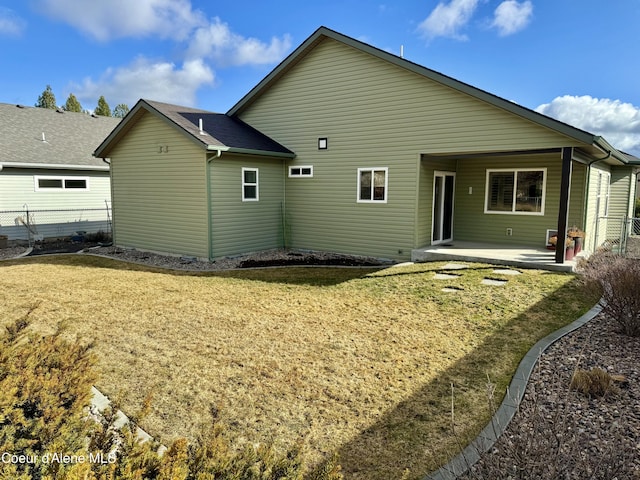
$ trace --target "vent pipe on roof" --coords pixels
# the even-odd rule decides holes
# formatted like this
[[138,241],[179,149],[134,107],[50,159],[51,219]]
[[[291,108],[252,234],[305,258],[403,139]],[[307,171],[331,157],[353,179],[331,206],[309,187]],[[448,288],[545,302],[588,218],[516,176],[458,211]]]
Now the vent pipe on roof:
[[401,45],[400,48],[400,58],[404,58],[404,45]]
[[203,120],[201,117],[199,120],[199,133],[200,135],[204,135],[205,133],[203,130]]
[[45,132],[42,132],[42,141],[43,143],[47,143],[45,135]]

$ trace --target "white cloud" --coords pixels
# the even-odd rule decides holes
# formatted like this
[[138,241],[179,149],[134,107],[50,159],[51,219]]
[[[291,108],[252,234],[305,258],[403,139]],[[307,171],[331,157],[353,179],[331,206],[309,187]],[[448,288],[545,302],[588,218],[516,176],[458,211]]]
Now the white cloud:
[[629,103],[604,98],[600,99],[589,96],[575,96],[565,95],[554,99],[549,103],[538,106],[535,110],[578,128],[602,136],[616,148],[640,157],[640,108]]
[[533,6],[531,1],[520,2],[513,0],[505,0],[494,10],[494,19],[491,26],[497,28],[500,36],[507,36],[515,33],[525,28],[531,20],[533,12]]
[[470,20],[478,4],[478,0],[452,0],[447,4],[440,2],[431,13],[418,27],[418,31],[424,36],[430,39],[440,36],[454,38],[466,41],[467,37],[459,32]]
[[21,34],[26,26],[26,22],[21,18],[16,15],[14,11],[4,7],[0,7],[0,35],[17,36]]
[[220,65],[268,64],[280,61],[291,47],[291,39],[289,35],[285,35],[281,38],[273,37],[269,43],[265,43],[255,38],[248,38],[231,31],[228,25],[216,17],[209,25],[196,29],[187,52],[188,58],[210,58]]
[[125,103],[132,107],[141,97],[149,99],[188,106],[196,105],[196,91],[204,85],[212,84],[214,80],[214,72],[200,59],[185,61],[181,68],[177,68],[174,64],[166,62],[154,63],[144,57],[140,57],[131,64],[125,67],[107,70],[99,80],[85,79],[80,85],[71,85],[68,89],[76,95],[85,108],[93,108],[97,103],[98,98],[103,94],[112,109],[119,103]]
[[193,11],[189,0],[38,0],[35,8],[54,18],[64,21],[100,41],[106,41],[114,38],[127,37],[142,37],[150,35],[156,35],[162,38],[168,38],[183,40],[197,27],[206,23],[203,14],[198,11]]

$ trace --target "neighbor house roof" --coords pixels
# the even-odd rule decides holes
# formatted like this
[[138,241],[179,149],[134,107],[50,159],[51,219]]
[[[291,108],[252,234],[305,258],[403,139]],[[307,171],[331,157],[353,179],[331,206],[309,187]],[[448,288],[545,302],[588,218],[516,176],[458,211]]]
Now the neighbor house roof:
[[637,159],[633,160],[614,148],[603,138],[572,126],[465,83],[443,74],[337,32],[325,27],[320,27],[226,113],[231,116],[237,116],[246,109],[319,44],[327,39],[331,39],[371,55],[480,100],[507,111],[576,140],[584,144],[583,152],[592,158],[600,157],[604,159],[611,159],[613,163],[636,163]]
[[103,161],[92,156],[93,148],[118,125],[120,119],[111,117],[94,116],[84,113],[76,113],[50,109],[0,103],[0,169],[5,167],[26,168],[104,170],[110,169]]
[[131,128],[146,111],[163,120],[183,133],[191,140],[208,150],[237,153],[267,155],[293,158],[296,154],[280,144],[239,119],[231,117],[225,114],[148,100],[140,99],[123,121],[99,146],[93,154],[97,157],[108,157],[111,149]]

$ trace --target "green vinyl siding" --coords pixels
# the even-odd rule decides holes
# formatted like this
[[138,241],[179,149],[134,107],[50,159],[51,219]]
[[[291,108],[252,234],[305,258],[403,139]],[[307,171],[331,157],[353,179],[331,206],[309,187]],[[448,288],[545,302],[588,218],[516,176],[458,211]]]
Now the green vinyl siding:
[[611,167],[611,180],[609,204],[607,234],[607,239],[616,239],[620,237],[624,222],[630,214],[630,207],[634,192],[631,171],[632,167]]
[[114,243],[122,247],[133,246],[137,249],[208,258],[208,231],[205,152],[165,122],[146,112],[136,123],[128,134],[120,141],[111,154],[113,197]]
[[[223,153],[221,157],[212,159],[209,163],[209,174],[211,229],[211,257],[214,258],[283,247],[283,220],[285,168],[281,159],[234,155]],[[258,169],[258,201],[242,201],[242,172],[243,168]]]
[[[411,248],[421,246],[430,235],[430,206],[423,208],[425,199],[431,201],[432,181],[420,171],[420,154],[491,151],[568,146],[573,141],[557,133],[410,71],[333,40],[325,39],[258,97],[240,115],[243,120],[296,152],[296,159],[286,165],[313,165],[314,177],[306,179],[286,178],[288,240],[293,247],[366,254],[399,259],[408,258]],[[388,168],[388,201],[384,204],[364,204],[356,202],[357,168]],[[318,138],[328,138],[328,149],[318,150]]]

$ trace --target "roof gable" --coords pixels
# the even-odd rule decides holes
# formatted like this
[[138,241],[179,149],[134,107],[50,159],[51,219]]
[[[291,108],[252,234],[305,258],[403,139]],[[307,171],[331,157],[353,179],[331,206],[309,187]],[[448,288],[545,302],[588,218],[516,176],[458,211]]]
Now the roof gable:
[[141,99],[128,114],[123,121],[102,143],[93,154],[100,157],[108,157],[111,150],[117,143],[135,124],[142,114],[148,112],[165,121],[203,149],[225,151],[236,153],[257,154],[272,156],[294,157],[294,153],[257,130],[238,119],[224,114],[188,107]]
[[331,39],[422,76],[464,94],[520,117],[572,139],[573,143],[578,142],[584,145],[585,153],[592,157],[605,157],[610,151],[616,162],[628,163],[628,159],[600,137],[529,109],[485,91],[435,71],[339,33],[325,27],[320,27],[246,95],[226,113],[231,116],[238,116],[247,109],[295,66],[320,44],[326,40]]
[[106,117],[34,107],[17,106],[10,104],[0,104],[0,164],[6,167],[37,168],[96,169],[107,170],[108,166],[103,161],[92,156],[93,148],[120,122],[120,118]]

